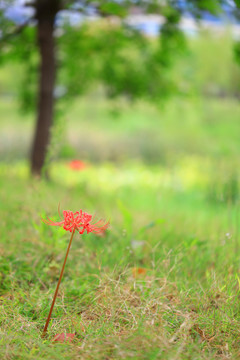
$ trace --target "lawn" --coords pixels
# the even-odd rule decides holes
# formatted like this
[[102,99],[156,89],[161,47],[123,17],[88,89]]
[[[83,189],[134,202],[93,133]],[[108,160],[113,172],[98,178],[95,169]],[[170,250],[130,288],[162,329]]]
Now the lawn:
[[[148,166],[136,162],[118,166],[108,163],[97,165],[88,163],[85,169],[78,171],[70,169],[68,161],[57,162],[51,166],[51,182],[29,178],[27,163],[21,162],[10,165],[2,163],[0,169],[1,202],[0,207],[1,243],[0,252],[1,310],[0,317],[1,329],[0,352],[5,359],[199,359],[239,359],[239,327],[240,323],[239,296],[240,275],[239,270],[239,208],[236,181],[231,177],[226,181],[216,176],[217,182],[213,182],[208,163],[202,159],[189,157],[170,168],[157,165]],[[76,234],[74,239],[50,325],[47,338],[42,339],[41,334],[49,309],[70,235],[62,229],[48,226],[40,220],[47,216],[58,219],[57,209],[59,201],[62,209],[77,210],[81,208],[99,217],[110,219],[110,227],[104,236]],[[52,343],[53,336],[60,332],[75,333],[75,340],[70,344]]]
[[[69,159],[76,157],[94,162],[111,161],[120,163],[135,159],[143,161],[147,164],[168,164],[176,161],[185,156],[193,155],[213,159],[217,164],[221,163],[238,162],[239,153],[240,113],[240,104],[238,100],[230,98],[220,100],[213,98],[208,99],[200,97],[184,98],[174,98],[162,107],[158,108],[145,102],[128,103],[122,99],[108,101],[97,92],[71,102],[60,118],[56,121],[51,150],[51,158],[55,159],[59,157]],[[0,97],[1,130],[0,135],[0,160],[11,161],[26,159],[30,150],[34,128],[34,115],[21,113],[19,109],[19,105],[14,97]]]

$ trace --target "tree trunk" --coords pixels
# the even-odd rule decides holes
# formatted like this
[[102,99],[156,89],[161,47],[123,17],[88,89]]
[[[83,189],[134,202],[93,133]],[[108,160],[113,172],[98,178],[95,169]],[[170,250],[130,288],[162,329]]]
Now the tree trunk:
[[54,23],[55,17],[58,11],[58,0],[36,0],[36,7],[37,31],[37,45],[39,49],[40,56],[39,81],[37,113],[37,119],[31,157],[31,168],[32,174],[38,175],[40,176],[46,157],[48,145],[50,141],[50,131],[53,121],[54,101],[55,69],[55,59],[54,28]]

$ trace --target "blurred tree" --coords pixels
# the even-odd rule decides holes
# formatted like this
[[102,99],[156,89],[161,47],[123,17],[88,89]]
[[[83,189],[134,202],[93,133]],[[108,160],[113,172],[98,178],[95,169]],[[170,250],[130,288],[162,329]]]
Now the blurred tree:
[[[40,175],[46,158],[47,150],[50,139],[50,130],[53,123],[55,98],[62,92],[65,98],[70,98],[85,91],[89,85],[99,80],[103,83],[109,96],[124,94],[131,98],[143,96],[153,100],[167,96],[171,91],[177,91],[177,87],[168,75],[169,71],[174,60],[184,47],[184,38],[178,26],[183,14],[187,12],[199,19],[205,11],[216,14],[222,11],[222,5],[228,0],[184,0],[151,0],[147,1],[115,0],[33,0],[24,4],[25,9],[31,9],[31,16],[27,16],[18,24],[7,16],[7,11],[17,1],[13,0],[3,0],[0,4],[0,15],[1,27],[0,32],[1,58],[6,60],[13,59],[20,59],[28,64],[22,93],[26,108],[37,102],[37,121],[31,155],[31,169],[33,174]],[[143,14],[156,14],[161,15],[161,26],[159,39],[154,43],[147,39],[142,32],[128,25],[127,16],[134,13]],[[81,23],[77,26],[67,26],[62,19],[65,11],[81,14]],[[93,14],[98,18],[95,22],[83,21]],[[56,82],[56,71],[60,70]],[[56,57],[56,46],[58,50]]]

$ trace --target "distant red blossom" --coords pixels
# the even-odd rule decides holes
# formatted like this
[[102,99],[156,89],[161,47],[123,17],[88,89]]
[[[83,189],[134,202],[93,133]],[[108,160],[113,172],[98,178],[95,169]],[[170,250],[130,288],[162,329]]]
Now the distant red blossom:
[[82,162],[84,161],[78,160],[72,160],[68,165],[72,170],[79,171],[85,169],[87,167],[86,163]]
[[76,230],[81,234],[82,234],[86,231],[88,233],[92,232],[96,234],[101,234],[108,228],[109,224],[109,222],[105,223],[102,219],[93,224],[89,223],[92,221],[92,215],[89,214],[81,210],[74,213],[73,212],[68,210],[64,210],[63,213],[64,218],[61,222],[56,222],[50,219],[41,219],[47,224],[53,226],[59,226],[68,231],[72,232]]

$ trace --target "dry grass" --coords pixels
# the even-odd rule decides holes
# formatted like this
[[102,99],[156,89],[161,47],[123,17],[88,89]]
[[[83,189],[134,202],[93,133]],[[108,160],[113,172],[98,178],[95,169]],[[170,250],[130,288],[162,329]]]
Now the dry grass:
[[[211,359],[238,359],[240,355],[239,269],[237,203],[226,206],[208,201],[198,189],[182,190],[154,186],[157,174],[149,170],[145,173],[143,167],[132,173],[123,169],[118,181],[111,187],[100,179],[112,178],[109,168],[90,168],[86,173],[72,178],[76,183],[64,184],[64,175],[67,180],[70,173],[63,174],[64,165],[55,168],[54,180],[48,183],[29,180],[23,167],[11,167],[1,166],[0,181],[2,192],[0,207],[1,235],[0,290],[0,353],[4,359],[89,359],[100,360],[131,359],[162,360]],[[106,217],[111,213],[111,228],[104,237],[76,236],[74,240],[55,307],[47,338],[43,340],[41,335],[55,287],[68,239],[67,234],[63,231],[48,227],[40,221],[40,216],[57,214],[57,204],[62,198],[64,208],[77,209],[80,203],[82,208],[91,211],[95,209]],[[71,343],[58,344],[52,342],[53,337],[60,332],[75,333],[75,340]],[[135,175],[134,193],[130,184],[123,182]],[[112,173],[118,180],[118,172]]]

